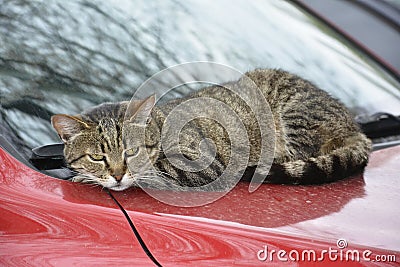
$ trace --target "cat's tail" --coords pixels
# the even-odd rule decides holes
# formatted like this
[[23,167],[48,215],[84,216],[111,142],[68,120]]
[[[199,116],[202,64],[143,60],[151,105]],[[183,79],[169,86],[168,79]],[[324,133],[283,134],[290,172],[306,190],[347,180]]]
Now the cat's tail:
[[356,135],[346,138],[340,147],[320,156],[303,160],[292,161],[279,164],[273,164],[270,172],[267,178],[266,182],[271,183],[298,184],[318,184],[336,181],[350,176],[362,173],[368,162],[368,159],[371,148],[371,142],[363,133],[357,133]]

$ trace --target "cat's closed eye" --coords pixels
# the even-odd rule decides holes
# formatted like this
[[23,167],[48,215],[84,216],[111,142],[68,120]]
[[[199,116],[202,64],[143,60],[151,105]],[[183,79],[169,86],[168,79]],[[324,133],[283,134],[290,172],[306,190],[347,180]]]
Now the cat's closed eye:
[[103,161],[105,158],[105,156],[100,154],[88,154],[89,158],[93,161]]
[[136,148],[131,148],[126,150],[125,153],[125,157],[134,157],[138,155],[140,150],[140,148],[138,147],[134,147]]

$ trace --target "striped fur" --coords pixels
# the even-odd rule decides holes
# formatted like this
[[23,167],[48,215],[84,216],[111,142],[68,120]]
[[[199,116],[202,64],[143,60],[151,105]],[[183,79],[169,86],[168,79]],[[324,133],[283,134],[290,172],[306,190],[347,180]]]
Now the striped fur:
[[273,165],[266,181],[273,183],[300,184],[315,184],[331,182],[345,178],[362,172],[368,161],[368,155],[370,150],[371,144],[369,140],[364,135],[359,133],[346,139],[343,146],[328,152],[327,154],[320,155],[316,157],[311,157],[305,160],[297,160],[281,163],[277,163]]
[[[216,145],[216,157],[208,167],[198,171],[188,171],[183,168],[185,163],[179,167],[175,166],[164,153],[165,147],[161,147],[160,136],[167,117],[171,110],[188,100],[200,97],[211,97],[229,106],[240,118],[247,132],[250,152],[246,174],[250,174],[260,159],[261,131],[251,108],[230,89],[236,86],[245,85],[246,80],[243,76],[239,81],[227,83],[223,86],[212,86],[204,88],[184,98],[174,100],[160,106],[154,106],[154,97],[136,101],[127,111],[128,102],[102,104],[76,116],[54,115],[51,122],[65,144],[65,156],[70,167],[78,172],[76,181],[95,183],[114,190],[123,190],[131,186],[144,185],[159,188],[169,187],[171,184],[192,187],[208,184],[218,178],[229,164],[231,142],[226,131],[222,125],[211,119],[200,118],[191,121],[181,130],[179,143],[169,142],[170,146],[178,146],[184,157],[193,162],[200,157],[199,142],[205,138],[211,139]],[[266,181],[270,183],[301,184],[315,184],[335,181],[362,172],[368,161],[371,143],[360,131],[347,109],[337,100],[307,81],[285,71],[260,69],[246,73],[246,77],[250,78],[260,89],[271,108],[275,129],[275,152],[273,165]],[[235,130],[236,124],[227,116],[224,122]],[[145,135],[145,144],[139,143],[140,132]],[[219,110],[208,110],[210,115],[221,115]],[[242,139],[244,135],[232,134],[233,138]],[[150,162],[146,161],[144,151],[148,152]],[[126,157],[130,153],[138,151],[136,156]],[[194,106],[191,111],[195,112],[198,107]]]

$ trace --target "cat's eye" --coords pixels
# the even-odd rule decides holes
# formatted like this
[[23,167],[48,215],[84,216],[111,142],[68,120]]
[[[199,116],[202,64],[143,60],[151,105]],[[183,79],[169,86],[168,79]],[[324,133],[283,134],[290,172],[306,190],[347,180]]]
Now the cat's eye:
[[126,150],[125,153],[125,157],[133,157],[138,155],[140,150],[139,147],[135,147],[137,148],[131,148]]
[[103,156],[105,155],[97,154],[90,154],[88,155],[91,160],[96,161],[103,161],[105,157]]

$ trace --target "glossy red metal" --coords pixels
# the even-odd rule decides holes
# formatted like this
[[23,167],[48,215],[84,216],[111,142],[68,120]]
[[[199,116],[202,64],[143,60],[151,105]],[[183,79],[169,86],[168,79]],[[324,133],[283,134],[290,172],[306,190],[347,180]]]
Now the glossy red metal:
[[[184,266],[190,264],[198,266],[228,266],[232,265],[249,266],[258,266],[267,264],[305,266],[314,266],[323,262],[324,266],[343,264],[347,266],[399,266],[400,256],[400,209],[399,176],[400,146],[374,152],[364,175],[325,185],[305,186],[263,185],[254,193],[248,193],[248,184],[241,183],[226,196],[211,204],[194,208],[183,208],[166,205],[152,198],[141,190],[136,188],[121,192],[112,193],[128,212],[154,256],[163,264],[171,266]],[[361,255],[359,261],[345,261],[345,256],[332,261],[326,254],[323,261],[311,260],[292,262],[281,261],[275,256],[272,262],[269,258],[264,261],[259,260],[258,256],[264,257],[263,250],[266,245],[269,252],[283,250],[288,253],[293,250],[299,251],[312,250],[318,255],[329,248],[344,253],[351,250],[357,250],[360,254],[368,250],[373,254],[367,257],[372,261],[363,260]],[[377,255],[393,256],[385,262],[375,261]],[[336,243],[340,238],[342,243],[347,242],[347,247],[341,250]],[[180,193],[179,197],[189,199],[197,195],[189,193],[185,194]]]
[[[331,184],[316,186],[297,186],[263,185],[256,192],[249,194],[247,184],[242,183],[224,197],[213,203],[198,208],[183,208],[166,205],[152,198],[140,189],[135,188],[122,192],[112,192],[127,211],[155,258],[165,266],[185,266],[189,264],[200,266],[261,266],[265,265],[314,266],[323,262],[323,266],[335,266],[339,263],[348,266],[399,266],[400,239],[398,235],[400,220],[398,205],[400,198],[398,190],[400,147],[373,152],[364,177],[355,177]],[[46,265],[68,266],[75,265],[100,265],[153,266],[134,237],[128,224],[121,212],[106,193],[100,189],[51,178],[28,168],[0,149],[0,265],[22,266],[27,265],[41,266]],[[331,260],[326,254],[322,262],[318,260],[323,250],[331,249],[341,251],[335,242],[342,237],[349,245],[342,251],[355,250],[361,252],[371,250],[371,260],[377,255],[394,255],[397,262],[349,261]],[[277,253],[281,250],[287,252],[315,251],[317,259],[295,261],[279,261]],[[193,194],[180,194],[180,198],[192,198]]]
[[0,147],[0,266],[116,266],[153,265],[136,240],[128,222],[121,211],[106,192],[100,189],[57,179],[39,173],[25,166],[6,153]]

